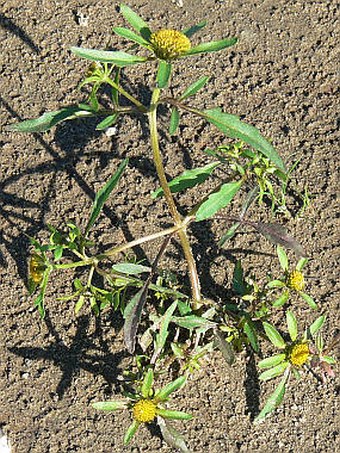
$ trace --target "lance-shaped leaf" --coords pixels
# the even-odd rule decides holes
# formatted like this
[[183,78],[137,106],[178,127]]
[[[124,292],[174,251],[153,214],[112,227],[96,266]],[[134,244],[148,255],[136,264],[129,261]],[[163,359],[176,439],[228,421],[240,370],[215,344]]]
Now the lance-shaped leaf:
[[209,79],[209,76],[204,76],[202,77],[190,85],[184,92],[180,97],[179,100],[183,100],[195,94],[206,84]]
[[96,130],[103,130],[108,128],[114,124],[117,120],[119,116],[119,113],[114,113],[113,115],[109,115],[96,126]]
[[280,354],[278,354],[262,360],[258,363],[258,367],[262,369],[276,367],[274,366],[278,365],[284,361],[286,357],[286,354],[284,353]]
[[166,61],[162,60],[159,63],[157,75],[157,79],[158,87],[162,89],[167,87],[171,75],[172,67],[171,63]]
[[92,407],[99,410],[110,411],[114,411],[123,409],[127,408],[127,404],[126,402],[118,401],[108,401],[104,402],[98,402],[92,403]]
[[189,39],[194,34],[206,26],[207,22],[205,20],[183,31],[183,35],[184,33]]
[[274,148],[260,133],[255,127],[241,121],[238,116],[222,112],[218,107],[214,109],[206,110],[202,112],[203,116],[229,137],[239,139],[247,143],[271,160],[277,167],[283,171],[285,171],[285,166],[282,160]]
[[310,338],[315,336],[317,332],[321,329],[326,319],[326,315],[322,315],[316,319],[306,330],[305,335],[305,339]]
[[289,334],[292,341],[294,342],[297,338],[298,333],[298,329],[297,320],[294,314],[289,309],[286,314],[286,318],[288,329]]
[[218,191],[211,194],[199,207],[196,212],[196,220],[199,221],[205,220],[211,217],[215,214],[220,210],[228,205],[242,186],[242,180],[239,181],[222,184]]
[[239,40],[235,37],[233,38],[225,39],[217,41],[213,41],[205,43],[202,43],[194,47],[193,47],[184,54],[185,56],[190,55],[194,55],[202,53],[206,53],[210,52],[219,51],[234,45]]
[[160,325],[160,329],[159,333],[156,337],[155,345],[155,349],[150,363],[155,363],[157,359],[165,345],[168,334],[168,328],[173,314],[177,307],[177,300],[175,300],[166,311],[161,320]]
[[284,349],[286,345],[285,344],[284,340],[281,335],[274,326],[264,321],[263,324],[264,329],[267,336],[274,346],[278,347],[276,348]]
[[180,376],[180,377],[175,380],[175,381],[171,382],[164,387],[155,394],[154,399],[157,401],[165,401],[171,393],[178,390],[184,386],[187,380],[186,376]]
[[263,381],[266,381],[283,374],[283,373],[289,365],[289,362],[285,362],[279,364],[267,370],[260,374],[259,379]]
[[121,4],[120,7],[120,11],[129,24],[138,32],[139,32],[144,39],[148,41],[149,41],[151,33],[151,32],[147,24],[141,17],[125,4]]
[[173,448],[180,451],[180,453],[191,453],[187,446],[184,438],[182,434],[178,432],[175,428],[172,427],[168,421],[158,416],[157,419],[157,423],[161,430],[162,436],[168,445]]
[[152,388],[154,377],[153,371],[150,367],[145,375],[142,386],[141,391],[143,398],[147,399],[150,395]]
[[113,31],[119,36],[123,37],[136,43],[148,48],[150,47],[150,43],[141,36],[126,28],[122,27],[113,27]]
[[[197,168],[192,170],[188,170],[184,171],[181,175],[175,178],[171,181],[168,184],[172,193],[176,193],[203,183],[212,173],[216,167],[221,163],[218,162],[214,162],[203,167]],[[163,195],[163,189],[159,188],[151,194],[152,199]]]
[[115,272],[131,275],[137,275],[142,273],[149,272],[151,271],[151,267],[132,263],[120,263],[112,266],[112,270]]
[[300,291],[300,295],[307,303],[312,309],[317,310],[318,308],[317,304],[316,303],[312,297],[305,293],[301,292]]
[[282,247],[278,245],[277,248],[277,253],[279,261],[281,267],[285,272],[288,270],[289,264],[287,255],[285,251]]
[[87,235],[97,218],[100,212],[111,193],[118,183],[128,163],[128,159],[124,159],[118,168],[116,172],[109,180],[102,189],[99,190],[95,197],[91,214],[85,230],[85,235]]
[[244,324],[243,329],[252,347],[255,352],[259,352],[259,346],[255,328],[253,323],[249,318]]
[[240,222],[236,222],[228,229],[226,233],[224,233],[218,242],[218,244],[221,248],[224,245],[227,240],[231,239],[235,235],[237,230],[241,224]]
[[170,123],[169,128],[169,134],[172,135],[175,133],[179,125],[180,119],[180,115],[177,107],[173,107],[171,111]]
[[285,375],[275,390],[270,396],[267,400],[267,401],[264,407],[256,418],[254,423],[257,423],[264,419],[264,418],[278,407],[281,403],[284,397],[286,388],[286,384],[288,375],[287,376]]
[[212,322],[205,318],[194,315],[188,315],[190,316],[176,317],[172,317],[171,321],[175,323],[181,327],[191,330],[197,328],[206,328],[204,329],[214,328],[216,325],[216,323]]
[[257,222],[251,223],[251,224],[259,233],[263,235],[271,242],[277,245],[281,245],[289,249],[293,249],[295,253],[299,256],[305,256],[305,252],[303,248],[295,239],[288,235],[284,228],[280,225],[276,224]]
[[56,111],[44,113],[43,115],[38,118],[34,119],[26,120],[19,123],[13,124],[6,127],[6,130],[12,131],[23,132],[43,132],[48,130],[57,124],[63,121],[73,119],[79,117],[86,117],[92,114],[90,112],[82,109],[77,106],[72,106],[70,107],[64,108]]
[[181,411],[172,410],[162,409],[157,409],[156,411],[157,415],[161,416],[161,417],[169,419],[182,420],[190,420],[194,417],[191,415]]
[[289,291],[285,291],[272,303],[273,307],[277,308],[282,306],[288,301],[289,297]]
[[215,329],[214,332],[215,339],[215,343],[218,348],[221,352],[223,357],[228,364],[231,365],[235,362],[235,355],[232,347],[231,344],[226,341],[223,335],[219,330]]
[[124,437],[124,445],[128,445],[131,441],[133,437],[136,433],[141,423],[136,420],[134,420],[127,430]]
[[126,307],[124,311],[124,316],[125,320],[124,327],[124,338],[125,344],[128,350],[132,354],[135,349],[136,340],[136,336],[141,316],[146,300],[148,292],[149,284],[149,278],[143,286],[136,294],[131,300]]
[[71,51],[76,55],[82,58],[94,61],[114,64],[117,66],[122,67],[144,62],[148,59],[146,57],[142,57],[130,54],[120,51],[105,51],[101,50],[91,49],[76,47],[71,47]]

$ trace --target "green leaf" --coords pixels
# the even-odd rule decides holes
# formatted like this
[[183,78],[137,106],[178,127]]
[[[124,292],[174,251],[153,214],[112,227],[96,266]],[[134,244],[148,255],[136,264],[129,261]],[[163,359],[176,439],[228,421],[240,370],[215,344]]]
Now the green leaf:
[[267,400],[267,401],[264,407],[256,418],[254,423],[257,423],[264,419],[264,418],[278,407],[281,403],[283,399],[285,394],[286,386],[287,376],[284,376],[280,383],[274,391]]
[[188,315],[190,316],[176,317],[172,317],[171,321],[175,323],[181,327],[191,330],[197,328],[212,328],[216,326],[216,324],[210,321],[205,318],[194,315]]
[[161,417],[157,417],[157,422],[160,428],[161,432],[163,438],[169,446],[175,449],[180,451],[180,453],[191,453],[186,445],[185,440],[182,434],[172,427],[169,422]]
[[301,292],[299,292],[299,294],[307,303],[312,309],[317,310],[318,308],[318,307],[316,303],[312,297],[305,293]]
[[96,126],[96,130],[103,130],[108,128],[114,124],[117,120],[119,116],[119,113],[114,113],[113,115],[109,115]]
[[187,380],[186,376],[180,376],[180,377],[175,380],[175,381],[171,382],[164,387],[156,393],[154,399],[158,401],[165,401],[171,393],[178,390],[184,386]]
[[232,238],[235,234],[240,225],[241,225],[240,222],[237,222],[231,226],[227,231],[228,232],[224,233],[218,242],[218,244],[221,248],[223,246],[226,241]]
[[54,260],[56,261],[60,260],[63,254],[63,251],[64,249],[62,245],[58,245],[55,249],[54,252]]
[[83,306],[85,302],[85,297],[84,295],[80,295],[78,300],[75,306],[75,314],[78,314],[81,309]]
[[283,171],[285,171],[285,166],[282,160],[274,148],[260,133],[256,128],[243,122],[235,115],[222,112],[220,108],[214,108],[216,109],[204,110],[202,113],[205,118],[229,137],[239,139],[247,143],[272,161],[277,167]]
[[146,23],[141,17],[125,4],[121,4],[120,7],[120,11],[126,20],[136,31],[140,33],[143,38],[148,41],[149,41],[151,35],[151,31]]
[[136,433],[141,423],[136,420],[134,420],[127,430],[124,437],[124,445],[128,445],[131,441],[133,437]]
[[[175,178],[171,181],[168,184],[172,193],[176,193],[203,183],[212,173],[216,167],[221,163],[218,162],[214,162],[203,167],[197,168],[192,170],[188,170],[184,171],[181,175]],[[156,198],[164,194],[162,188],[159,188],[151,194],[151,198]]]
[[214,331],[215,339],[215,343],[218,348],[221,352],[223,357],[227,363],[231,366],[235,361],[235,355],[232,347],[231,344],[226,341],[223,335],[219,330],[215,329]]
[[196,221],[200,221],[205,220],[211,217],[215,214],[221,209],[226,207],[231,201],[236,194],[242,186],[242,180],[234,182],[226,183],[221,186],[218,191],[213,193],[208,196],[208,199],[203,202],[199,207],[196,213]]
[[289,365],[289,362],[285,362],[279,364],[274,367],[267,370],[260,374],[259,379],[263,381],[266,381],[278,376],[282,374],[286,369]]
[[114,411],[118,410],[125,409],[127,406],[126,402],[118,401],[109,401],[105,402],[98,402],[92,403],[92,407],[99,410],[110,411]]
[[147,399],[150,395],[152,389],[154,377],[154,374],[152,368],[149,368],[146,374],[145,375],[142,386],[141,391],[143,398]]
[[181,411],[170,410],[162,409],[157,409],[156,411],[157,415],[167,419],[186,420],[190,420],[194,417],[191,415]]
[[303,268],[303,267],[307,264],[308,260],[309,259],[304,257],[300,259],[297,264],[296,269],[297,270],[301,272]]
[[171,74],[172,67],[171,63],[168,62],[160,59],[159,63],[157,75],[157,79],[158,87],[162,89],[166,88],[168,84]]
[[150,273],[149,272],[151,271],[151,267],[141,265],[132,263],[120,263],[112,266],[112,270],[115,272],[132,275],[137,275],[146,272]]
[[209,79],[209,76],[203,76],[195,82],[190,85],[184,92],[180,97],[179,100],[181,100],[181,101],[189,97],[189,96],[193,96],[195,94],[206,84]]
[[262,369],[275,367],[277,365],[281,363],[285,360],[286,356],[286,354],[285,353],[281,353],[262,360],[258,363],[258,367]]
[[120,165],[116,172],[109,180],[101,190],[96,194],[91,214],[85,230],[85,235],[87,235],[97,218],[100,212],[111,193],[118,183],[128,163],[128,159],[124,159],[124,160]]
[[113,32],[120,36],[132,41],[145,47],[149,48],[150,44],[150,43],[141,36],[126,28],[122,27],[113,27]]
[[185,53],[186,57],[188,55],[195,55],[197,54],[210,52],[219,51],[226,48],[234,45],[239,40],[236,38],[231,38],[229,39],[225,39],[217,41],[213,41],[205,43],[202,43],[197,46],[193,47]]
[[233,285],[233,289],[235,293],[241,296],[244,296],[247,292],[247,286],[245,281],[244,278],[243,270],[241,260],[237,260],[234,268],[232,284]]
[[298,331],[297,320],[294,314],[289,309],[286,314],[286,318],[288,329],[289,334],[292,341],[295,342],[296,338],[297,340]]
[[34,301],[33,304],[38,310],[41,319],[44,319],[45,318],[44,299],[44,295],[43,291],[41,291]]
[[311,324],[306,331],[306,335],[304,336],[314,337],[316,334],[322,327],[326,319],[326,315],[322,315],[319,317]]
[[169,134],[173,136],[179,126],[180,118],[179,112],[177,107],[173,107],[171,111],[170,123],[169,130]]
[[269,282],[268,281],[267,287],[270,288],[282,288],[286,286],[284,282],[280,280],[273,280]]
[[148,58],[129,54],[125,52],[119,51],[105,51],[101,50],[91,49],[76,47],[71,47],[71,51],[78,56],[89,60],[107,63],[111,63],[117,66],[122,67],[139,63],[145,62]]
[[6,127],[6,130],[12,131],[23,132],[43,132],[48,130],[57,124],[63,121],[77,117],[85,116],[89,116],[91,113],[82,109],[77,106],[73,106],[54,111],[45,113],[41,116],[39,118],[22,121],[22,122],[10,125]]
[[282,337],[275,327],[268,323],[264,321],[262,324],[266,334],[271,343],[278,348],[283,349],[287,346],[286,345]]
[[124,326],[124,340],[128,350],[131,354],[135,351],[136,336],[141,316],[146,300],[150,283],[148,279],[144,284],[142,288],[136,293],[126,307],[124,311],[124,317],[125,321]]
[[273,307],[277,308],[282,306],[288,301],[289,297],[289,291],[286,291],[280,296],[272,303]]
[[182,32],[184,34],[189,38],[195,34],[197,32],[206,26],[207,22],[205,20],[187,29]]
[[166,311],[164,315],[162,317],[160,324],[160,331],[158,335],[156,337],[155,346],[155,350],[151,360],[151,363],[155,363],[156,360],[165,345],[168,335],[168,329],[172,316],[177,307],[177,300],[175,300],[169,307]]
[[244,324],[243,329],[252,347],[255,352],[259,352],[259,346],[255,328],[253,323],[249,318]]
[[279,245],[277,247],[277,253],[279,261],[281,267],[285,272],[288,270],[289,264],[287,255],[284,249]]

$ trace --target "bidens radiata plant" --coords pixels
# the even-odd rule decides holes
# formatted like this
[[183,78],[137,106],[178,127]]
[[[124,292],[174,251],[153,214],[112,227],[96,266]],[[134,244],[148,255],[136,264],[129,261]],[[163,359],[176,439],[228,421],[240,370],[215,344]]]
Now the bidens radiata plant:
[[[252,220],[248,217],[250,207],[265,200],[272,204],[272,212],[279,211],[280,205],[286,209],[285,196],[290,172],[273,146],[256,128],[242,121],[234,114],[226,113],[219,108],[197,109],[189,102],[208,82],[208,75],[192,82],[180,95],[173,97],[168,89],[175,61],[205,53],[221,51],[237,43],[236,37],[195,44],[194,34],[205,26],[203,22],[182,31],[170,29],[151,30],[146,22],[127,6],[122,3],[121,13],[132,28],[114,27],[113,32],[133,43],[128,52],[72,47],[73,54],[92,62],[80,87],[91,87],[86,102],[44,114],[40,118],[11,125],[9,130],[23,132],[44,132],[62,121],[92,117],[99,118],[96,130],[107,130],[127,115],[147,117],[153,161],[160,187],[150,195],[156,201],[163,196],[172,220],[170,226],[153,233],[95,253],[90,233],[105,203],[118,184],[129,164],[128,158],[122,160],[117,170],[97,194],[84,230],[70,221],[63,230],[49,225],[50,237],[48,243],[42,243],[31,237],[33,251],[29,265],[30,293],[39,292],[34,302],[41,316],[45,316],[45,292],[52,274],[65,269],[78,269],[77,278],[73,280],[74,292],[60,297],[59,301],[74,301],[75,314],[89,306],[96,316],[104,309],[113,309],[124,316],[124,342],[133,359],[131,368],[125,372],[122,394],[125,398],[93,403],[94,409],[106,411],[129,410],[133,420],[124,437],[125,445],[130,442],[140,425],[157,422],[167,443],[183,452],[189,451],[183,436],[169,423],[169,419],[190,420],[192,415],[168,408],[170,393],[182,389],[190,375],[200,369],[213,351],[219,349],[230,366],[234,361],[234,354],[246,348],[261,356],[261,344],[267,340],[280,351],[276,355],[259,361],[259,369],[266,369],[259,375],[262,382],[282,375],[280,383],[258,415],[257,421],[262,420],[280,404],[291,376],[301,377],[309,367],[322,369],[322,377],[331,376],[334,360],[324,346],[320,331],[325,319],[324,313],[300,336],[295,316],[291,310],[286,311],[289,339],[285,338],[270,322],[271,316],[298,295],[315,311],[318,307],[312,297],[305,293],[306,282],[302,270],[307,261],[303,248],[280,225]],[[214,300],[214,294],[202,295],[200,279],[188,234],[191,224],[208,220],[222,221],[230,225],[218,241],[219,246],[230,240],[242,226],[248,226],[277,245],[278,258],[284,274],[275,280],[269,275],[266,284],[258,282],[256,276],[246,275],[240,261],[235,264],[232,287],[226,290],[227,300]],[[213,125],[232,141],[205,149],[207,165],[188,169],[168,182],[159,138],[159,106],[169,108],[169,135],[176,134],[183,113],[188,113]],[[156,68],[150,103],[131,94],[124,86],[123,72],[133,65],[141,68],[150,63]],[[171,269],[162,272],[160,263],[172,237],[179,239],[188,270],[190,288],[186,288]],[[177,208],[176,197],[187,189],[198,187],[213,175],[215,184],[183,216]],[[163,240],[151,266],[139,261],[129,252],[135,247],[157,239]],[[159,390],[153,390],[154,379],[164,375],[164,371],[176,377]],[[227,215],[225,209],[233,200],[239,200],[240,207],[238,216]],[[296,267],[291,269],[284,248],[292,249],[299,258]],[[111,95],[111,107],[102,104],[102,93],[109,86]]]

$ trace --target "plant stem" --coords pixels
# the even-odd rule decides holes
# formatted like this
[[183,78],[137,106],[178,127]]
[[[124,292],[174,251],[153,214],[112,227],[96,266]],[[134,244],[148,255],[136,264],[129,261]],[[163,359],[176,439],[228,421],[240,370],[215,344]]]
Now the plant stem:
[[108,77],[106,79],[105,77],[105,82],[112,86],[114,88],[127,99],[131,102],[137,107],[139,111],[145,113],[147,112],[147,108],[140,102],[126,91],[119,85],[114,82],[113,80]]
[[79,261],[68,263],[63,264],[59,264],[53,265],[53,269],[66,269],[79,267],[83,266],[87,266],[93,264],[93,259],[89,258],[91,259]]
[[[160,89],[155,87],[152,97],[150,110],[148,114],[152,149],[154,162],[160,183],[163,190],[165,199],[169,208],[170,213],[176,226],[182,225],[182,219],[177,209],[170,189],[166,177],[162,161],[162,157],[160,152],[157,125],[157,104],[160,94]],[[178,231],[178,233],[186,260],[188,265],[192,294],[192,305],[193,309],[199,308],[201,299],[200,284],[195,261],[186,231],[185,227],[182,226]]]

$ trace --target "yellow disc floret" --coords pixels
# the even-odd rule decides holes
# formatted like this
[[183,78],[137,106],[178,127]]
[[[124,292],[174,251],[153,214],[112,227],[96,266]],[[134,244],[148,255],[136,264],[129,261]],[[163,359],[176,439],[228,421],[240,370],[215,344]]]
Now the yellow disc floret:
[[45,268],[44,263],[42,259],[39,255],[35,254],[33,254],[30,260],[29,267],[29,274],[31,278],[35,284],[39,284],[42,281]]
[[155,419],[156,413],[157,405],[151,400],[144,399],[139,401],[134,405],[133,410],[133,418],[139,422],[147,423],[150,422]]
[[299,271],[297,270],[293,270],[289,275],[287,281],[287,286],[291,289],[298,291],[303,291],[305,287],[305,282],[303,274]]
[[290,353],[289,360],[292,365],[296,367],[300,367],[306,363],[310,355],[310,351],[307,343],[299,343],[295,345],[294,345]]
[[155,55],[159,58],[165,60],[170,60],[175,59],[182,55],[186,52],[191,48],[191,43],[188,37],[184,34],[178,31],[169,29],[163,29],[151,34],[150,41],[152,45]]

